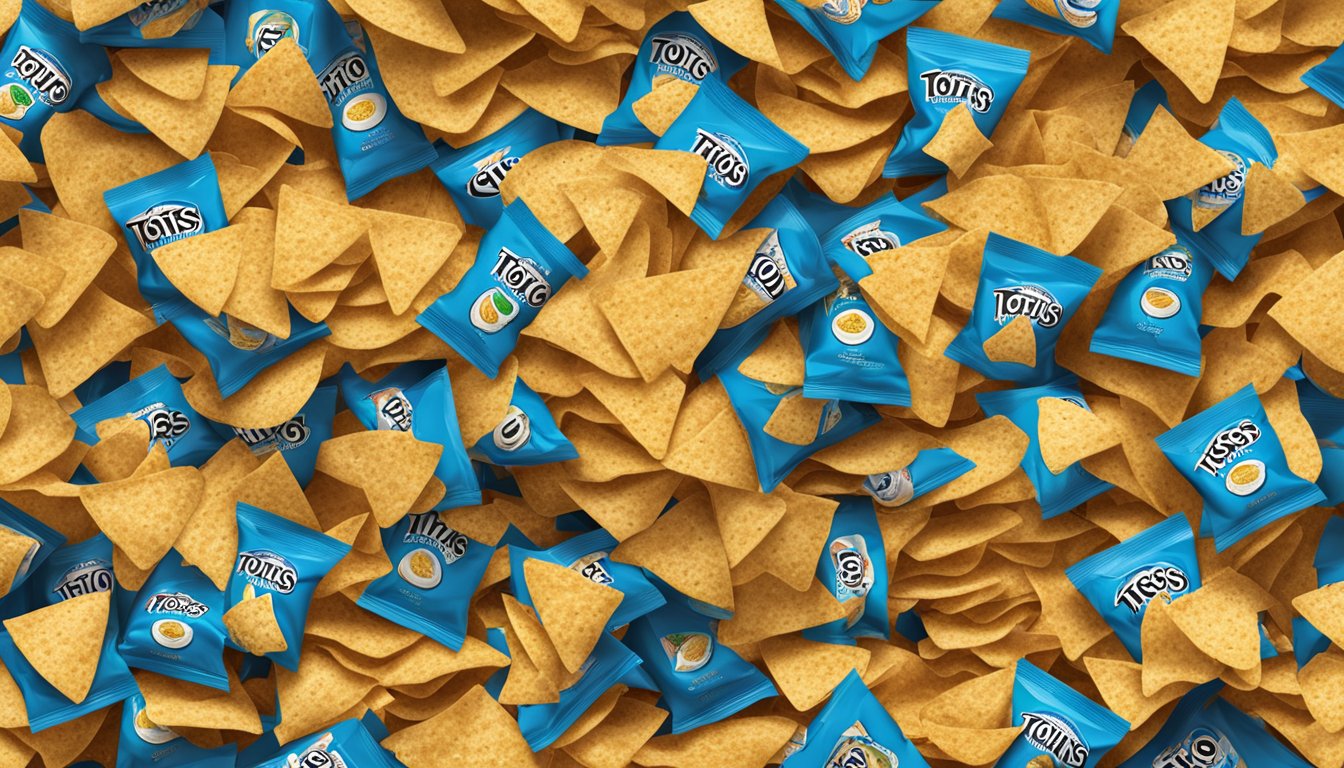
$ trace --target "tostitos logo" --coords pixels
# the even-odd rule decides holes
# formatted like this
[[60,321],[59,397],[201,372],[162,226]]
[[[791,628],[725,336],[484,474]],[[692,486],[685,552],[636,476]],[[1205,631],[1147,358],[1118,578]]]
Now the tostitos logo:
[[741,189],[749,179],[750,169],[740,144],[733,138],[725,134],[698,129],[690,151],[706,159],[710,178],[722,186],[732,189]]
[[1049,291],[1037,285],[1017,285],[994,289],[995,321],[1001,324],[1007,320],[1020,316],[1028,317],[1035,325],[1044,328],[1052,328],[1058,325],[1062,319],[1063,307]]
[[942,103],[949,104],[965,103],[971,111],[982,114],[986,113],[992,108],[995,97],[993,89],[975,76],[964,71],[934,69],[922,73],[918,76],[924,84],[925,98],[929,103],[936,104]]
[[654,35],[651,39],[650,63],[670,72],[685,75],[682,79],[698,82],[718,68],[717,62],[709,46],[697,38],[681,33],[665,33]]

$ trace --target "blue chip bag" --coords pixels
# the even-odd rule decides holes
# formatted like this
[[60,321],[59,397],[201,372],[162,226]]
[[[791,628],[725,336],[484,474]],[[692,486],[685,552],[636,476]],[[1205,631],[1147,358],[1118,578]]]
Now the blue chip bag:
[[695,95],[655,145],[653,149],[691,152],[706,159],[707,167],[705,179],[691,217],[711,238],[718,238],[731,218],[755,188],[769,176],[799,164],[810,153],[807,148],[738,96],[722,81],[710,78],[703,81]]
[[1208,257],[1217,271],[1230,281],[1235,279],[1248,262],[1252,250],[1261,239],[1262,233],[1247,235],[1241,233],[1244,183],[1251,165],[1257,163],[1272,167],[1278,156],[1270,132],[1234,97],[1225,104],[1214,127],[1199,140],[1228,159],[1233,165],[1232,171],[1189,194],[1166,202],[1173,229],[1181,229],[1195,246]]
[[506,206],[499,219],[481,240],[476,261],[452,290],[437,299],[415,319],[455,350],[490,379],[496,377],[500,365],[516,346],[521,330],[531,322],[554,293],[572,277],[583,278],[589,270],[566,246],[544,227],[521,198]]
[[313,477],[319,445],[332,437],[333,423],[336,407],[337,387],[334,383],[317,386],[309,399],[293,417],[279,425],[262,429],[254,429],[216,425],[225,439],[239,438],[246,444],[253,454],[263,460],[273,453],[279,452],[301,487],[306,487]]
[[610,560],[609,554],[618,544],[617,540],[605,530],[600,528],[569,539],[549,549],[534,550],[518,546],[509,546],[510,582],[513,593],[520,603],[531,607],[532,601],[523,573],[524,560],[532,558],[560,565],[576,571],[596,584],[610,587],[622,593],[622,601],[607,622],[606,630],[615,629],[663,605],[666,601],[661,592],[648,579],[640,567]]
[[855,281],[860,281],[874,272],[868,262],[875,254],[897,249],[916,240],[946,230],[946,225],[916,211],[888,192],[860,209],[848,209],[853,212],[830,229],[821,237],[822,247],[827,259]]
[[1003,415],[1028,436],[1029,440],[1021,465],[1036,490],[1036,498],[1042,509],[1042,518],[1048,519],[1059,515],[1112,488],[1112,484],[1097,478],[1086,471],[1079,462],[1071,465],[1059,474],[1051,473],[1041,456],[1037,428],[1039,417],[1038,399],[1045,397],[1057,397],[1084,408],[1089,407],[1078,389],[1076,380],[1067,377],[1053,383],[1031,388],[981,393],[975,398],[987,417]]
[[223,691],[229,690],[229,680],[223,660],[226,632],[222,619],[224,600],[222,592],[195,566],[185,564],[176,550],[170,550],[156,566],[136,596],[134,607],[125,623],[118,651],[129,666]]
[[97,372],[74,389],[74,393],[82,405],[88,405],[130,381],[131,364],[129,360],[123,361],[113,361],[100,368]]
[[[24,188],[30,198],[28,203],[24,204],[21,208],[24,210],[32,210],[45,213],[50,213],[50,208],[25,185]],[[19,225],[19,217],[17,214],[0,223],[0,234],[7,233]]]
[[401,365],[376,382],[369,382],[356,374],[348,365],[342,368],[338,378],[345,403],[367,429],[409,431],[419,440],[444,446],[434,475],[445,484],[446,494],[434,507],[438,510],[481,503],[481,488],[464,446],[458,424],[447,368],[442,364],[414,362]]
[[[308,609],[318,583],[351,549],[351,545],[246,503],[237,504],[238,554],[227,586],[225,612],[244,600],[271,594],[274,614],[288,646],[287,650],[263,654],[277,664],[292,671],[297,671]],[[238,647],[230,637],[229,644]]]
[[861,486],[881,507],[893,508],[903,506],[953,481],[976,467],[975,463],[948,447],[922,449],[910,464],[903,468],[867,476]]
[[112,20],[79,32],[80,41],[111,47],[160,48],[192,48],[222,51],[225,41],[224,21],[209,5],[208,0],[148,0],[130,11]]
[[855,282],[843,275],[836,290],[799,314],[799,334],[805,355],[805,371],[802,395],[812,399],[841,399],[854,402],[908,407],[911,403],[910,384],[898,357],[899,337],[881,322]]
[[570,460],[578,457],[578,451],[564,435],[548,409],[544,400],[519,378],[515,383],[508,410],[504,418],[490,433],[479,438],[469,452],[472,456],[500,466],[532,466]]
[[883,176],[889,178],[945,174],[948,170],[943,163],[925,154],[923,149],[940,129],[945,115],[959,104],[965,103],[982,135],[990,137],[1027,72],[1031,52],[931,29],[912,27],[907,32],[907,70],[914,115],[906,124],[884,167]]
[[781,190],[781,196],[786,197],[798,210],[819,236],[828,232],[841,222],[853,215],[857,208],[832,201],[827,195],[811,191],[801,179],[806,178],[804,173],[795,173]]
[[[1323,465],[1317,484],[1325,496],[1324,506],[1334,506],[1344,503],[1344,401],[1321,390],[1311,380],[1304,378],[1297,381],[1296,386],[1301,413],[1311,427],[1321,452]],[[1338,556],[1344,562],[1344,549],[1339,549]]]
[[1214,273],[1213,266],[1206,258],[1183,242],[1184,237],[1178,228],[1176,242],[1133,268],[1119,283],[1092,337],[1089,348],[1091,352],[1138,362],[1190,376],[1200,376],[1202,342],[1200,327],[1204,293]]
[[0,499],[0,529],[26,537],[32,541],[27,552],[10,579],[7,593],[0,601],[9,595],[15,595],[31,575],[37,572],[50,556],[66,543],[66,538],[61,534],[7,501]]
[[1017,660],[1012,701],[1012,724],[1024,728],[996,763],[996,768],[1037,768],[1036,758],[1043,755],[1053,759],[1052,764],[1080,768],[1091,768],[1130,731],[1128,722],[1050,675],[1025,659]]
[[107,191],[102,196],[113,218],[120,227],[136,265],[137,281],[140,292],[160,323],[168,319],[190,303],[165,275],[151,254],[156,248],[196,235],[224,228],[228,223],[216,170],[208,152],[195,159],[178,164]]
[[879,42],[908,25],[937,5],[940,0],[903,0],[899,2],[874,2],[870,0],[827,0],[819,5],[802,3],[798,0],[776,0],[777,4],[782,8],[806,31],[831,53],[850,78],[857,81],[865,76],[874,59]]
[[876,768],[883,766],[910,768],[928,768],[928,763],[904,733],[888,711],[866,687],[857,671],[851,671],[834,690],[826,704],[805,729],[786,747],[783,768]]
[[43,148],[40,141],[43,128],[52,115],[74,109],[87,94],[94,93],[95,84],[111,77],[111,66],[107,53],[101,46],[82,43],[76,27],[53,14],[35,0],[23,0],[18,16],[5,35],[0,54],[5,69],[0,73],[0,122],[21,132],[22,138],[18,146],[30,162],[44,162]]
[[1204,500],[1202,523],[1207,523],[1219,552],[1274,521],[1324,501],[1324,494],[1315,484],[1292,473],[1280,442],[1252,385],[1248,385],[1236,393],[1156,438],[1156,442],[1173,466],[1197,489]]
[[1273,766],[1277,768],[1307,768],[1312,764],[1297,755],[1267,731],[1263,722],[1244,713],[1216,694],[1223,686],[1222,681],[1212,681],[1194,689],[1185,695],[1172,711],[1164,725],[1144,747],[1120,764],[1120,768],[1251,768],[1257,766]]
[[747,344],[751,344],[777,320],[797,313],[837,287],[835,275],[823,255],[820,242],[811,226],[787,196],[781,195],[773,199],[744,229],[762,228],[770,230],[756,250],[739,289],[717,330],[696,361],[696,370],[702,380],[710,377]]
[[1017,22],[1058,34],[1079,37],[1105,54],[1110,54],[1113,46],[1120,0],[1005,0],[994,9],[993,17]]
[[494,547],[474,540],[446,525],[438,512],[407,515],[394,526],[381,530],[383,545],[393,568],[389,573],[369,583],[357,601],[358,605],[399,625],[416,631],[455,651],[460,650],[465,641],[470,602],[495,551]]
[[240,756],[239,766],[250,765],[254,768],[349,768],[403,768],[393,754],[378,743],[388,735],[381,722],[370,712],[362,718],[345,720],[321,731],[285,744],[282,752],[259,763],[243,763]]
[[116,768],[142,768],[147,765],[162,768],[234,768],[237,757],[237,745],[230,742],[216,748],[209,749],[195,745],[170,728],[156,724],[148,717],[144,697],[137,692],[123,703],[120,726],[120,738],[118,742]]
[[708,34],[688,12],[673,12],[649,28],[639,49],[630,72],[630,81],[623,98],[616,110],[606,117],[596,141],[600,145],[631,144],[657,141],[658,137],[640,122],[633,111],[633,103],[649,94],[656,85],[671,77],[698,85],[707,78],[725,82],[747,65],[746,59]]
[[[1041,384],[1056,379],[1063,372],[1055,360],[1055,348],[1062,331],[1100,277],[1103,270],[1073,257],[1053,255],[1041,249],[992,233],[986,241],[977,290],[969,320],[947,348],[946,356],[983,374],[986,378],[1028,384]],[[1014,362],[995,362],[987,357],[982,345],[1004,326],[1019,316],[1028,318],[1035,338],[1036,358],[1034,367]]]
[[889,579],[883,539],[872,500],[865,497],[842,497],[834,514],[827,540],[817,565],[817,578],[845,609],[847,617],[803,630],[803,637],[823,642],[852,645],[860,636],[890,640],[890,627],[887,598]]
[[1200,588],[1201,581],[1193,531],[1183,512],[1175,515],[1120,543],[1077,562],[1066,570],[1066,576],[1115,632],[1118,638],[1136,661],[1142,661],[1141,626],[1148,604],[1157,598],[1169,602]]
[[522,705],[518,706],[517,719],[520,731],[534,752],[539,752],[552,744],[590,708],[598,698],[630,672],[641,665],[640,657],[609,634],[603,632],[589,657],[583,663],[577,673],[578,679],[559,693],[559,700],[554,703]]
[[815,439],[807,445],[795,445],[778,439],[765,432],[765,426],[783,399],[803,396],[802,388],[758,381],[738,372],[737,367],[759,344],[759,340],[756,345],[742,351],[717,374],[727,392],[733,408],[747,434],[760,485],[764,492],[769,493],[796,467],[815,452],[841,441],[877,423],[881,419],[872,406],[837,400],[829,400],[823,410]]
[[1344,551],[1344,518],[1332,516],[1325,525],[1318,544],[1313,564],[1317,572],[1318,587],[1344,582]]
[[376,59],[357,24],[353,36],[335,8],[325,3],[312,3],[301,0],[241,0],[229,3],[226,18],[229,63],[239,65],[239,79],[257,60],[285,37],[293,37],[305,55],[331,111],[333,125],[331,132],[349,201],[357,200],[387,181],[415,172],[431,164],[438,155],[418,124],[406,118],[396,106],[381,77]]
[[0,660],[18,685],[24,699],[30,729],[36,733],[72,720],[130,697],[138,691],[135,680],[117,650],[117,639],[120,625],[116,608],[116,584],[112,568],[112,543],[100,533],[78,544],[64,546],[53,553],[29,580],[30,610],[36,610],[70,599],[99,592],[112,592],[113,603],[94,676],[86,697],[79,703],[73,702],[43,678],[17,648],[8,632],[0,632]]
[[169,371],[166,365],[160,365],[74,412],[72,416],[77,426],[76,438],[91,445],[100,441],[95,426],[103,420],[127,416],[143,421],[148,426],[151,448],[156,442],[163,444],[171,464],[175,466],[199,466],[209,459],[225,442],[208,420],[199,414],[186,399],[180,383]]
[[1339,106],[1344,107],[1344,46],[1340,46],[1323,61],[1302,74],[1300,78],[1301,82],[1305,84]]
[[431,165],[432,170],[447,189],[466,223],[488,229],[498,220],[505,207],[499,189],[508,172],[525,155],[535,149],[562,139],[563,128],[556,120],[529,108],[497,131],[466,146],[457,149],[442,143],[436,146],[437,157]]
[[642,659],[644,668],[662,693],[662,703],[670,713],[670,731],[680,733],[727,718],[759,700],[777,695],[775,687],[759,670],[717,639],[717,621],[692,610],[685,596],[671,589],[664,589],[665,605],[631,622],[622,641]]
[[1150,80],[1134,93],[1122,127],[1122,134],[1116,149],[1116,155],[1126,157],[1159,106],[1170,111],[1170,106],[1166,92],[1158,80]]
[[287,338],[281,338],[227,314],[212,317],[193,305],[183,305],[169,320],[182,336],[207,359],[221,396],[226,398],[240,390],[260,373],[311,342],[330,335],[331,331],[325,322],[314,323],[301,315],[291,306],[289,310],[291,331]]

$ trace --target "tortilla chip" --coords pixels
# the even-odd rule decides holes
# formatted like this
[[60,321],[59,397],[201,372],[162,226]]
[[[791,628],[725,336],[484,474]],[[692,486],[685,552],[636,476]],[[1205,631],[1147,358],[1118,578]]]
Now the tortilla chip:
[[172,98],[180,100],[193,100],[199,97],[206,85],[209,59],[209,51],[205,49],[165,48],[125,48],[114,54],[130,73],[148,85]]
[[613,588],[595,583],[576,571],[553,563],[530,558],[523,562],[524,577],[543,627],[550,638],[567,670],[572,673],[577,672],[592,651],[605,629],[605,625],[622,600],[623,594]]
[[1159,105],[1124,162],[1126,166],[1133,169],[1137,178],[1148,184],[1159,197],[1165,200],[1186,195],[1233,171],[1232,163],[1221,154],[1191,137],[1180,123],[1164,108]]
[[993,146],[992,142],[984,136],[974,121],[969,109],[962,102],[945,114],[940,127],[937,132],[924,148],[924,153],[948,166],[949,170],[958,178],[964,175],[981,155]]
[[806,398],[800,388],[786,394],[779,401],[771,416],[763,428],[765,433],[778,440],[795,445],[809,445],[816,440],[824,411],[829,401]]
[[625,540],[611,552],[612,559],[646,568],[685,595],[726,610],[733,610],[734,597],[726,554],[711,512],[707,496],[698,495],[681,501],[645,530]]
[[1306,201],[1301,191],[1289,180],[1269,167],[1259,163],[1252,163],[1246,174],[1241,229],[1243,235],[1250,235],[1262,232],[1305,207]]
[[229,227],[185,238],[155,249],[152,253],[154,261],[178,290],[209,315],[220,315],[235,288],[239,266],[252,240],[250,227]]
[[[383,746],[394,753],[398,760],[409,765],[434,764],[459,765],[506,765],[537,768],[543,768],[544,763],[529,747],[513,717],[479,685],[470,689],[448,708],[428,719],[400,730],[382,742]],[[471,738],[443,739],[443,733],[471,734]]]
[[133,476],[125,480],[86,486],[80,497],[85,508],[113,542],[122,549],[138,568],[151,569],[171,547],[197,506],[204,491],[204,483],[200,471],[193,467],[178,467],[142,476]]
[[268,653],[281,652],[288,649],[288,644],[275,617],[271,593],[266,593],[260,597],[243,600],[223,614],[222,620],[231,638],[242,648],[249,653],[260,656]]
[[1092,411],[1057,397],[1044,397],[1037,401],[1039,411],[1038,440],[1042,457],[1051,473],[1058,474],[1082,459],[1092,456],[1118,444],[1121,437],[1109,424]]
[[86,594],[43,607],[4,621],[4,625],[15,645],[42,678],[74,703],[81,703],[89,693],[101,654],[111,603],[111,592],[105,591]]
[[1123,31],[1133,37],[1186,85],[1199,102],[1208,103],[1212,98],[1220,76],[1234,24],[1237,3],[1233,0],[1192,0],[1186,3],[1169,3],[1141,16],[1129,19],[1121,25]]
[[1011,320],[983,342],[982,347],[987,358],[993,362],[1010,362],[1035,367],[1037,353],[1034,329],[1029,318],[1021,315]]
[[445,263],[462,237],[462,230],[454,224],[433,219],[386,212],[370,213],[370,240],[381,283],[387,294],[390,310],[395,315],[401,315],[411,307],[411,303]]
[[760,644],[763,660],[776,684],[797,711],[806,711],[825,700],[850,671],[858,671],[861,676],[866,672],[871,653],[862,647],[816,642],[797,636],[782,636],[768,639]]
[[[790,718],[774,716],[742,716],[699,727],[681,734],[657,736],[646,743],[635,753],[634,762],[640,765],[667,766],[703,766],[707,765],[762,766],[788,742],[799,725]],[[721,4],[720,0],[695,6]]]
[[333,124],[330,108],[313,74],[313,70],[294,37],[284,37],[255,62],[229,92],[227,102],[230,107],[246,107],[268,109],[280,114],[319,128],[331,128]]
[[676,78],[671,78],[655,84],[649,93],[638,99],[632,105],[632,109],[637,119],[651,132],[661,137],[685,108],[698,91],[700,85]]
[[[383,430],[357,433],[336,437],[323,443],[319,451],[316,465],[318,470],[349,485],[362,488],[380,527],[391,527],[409,510],[434,472],[443,449],[441,445],[419,441],[409,432]],[[390,475],[384,470],[388,467],[397,467],[396,475]]]

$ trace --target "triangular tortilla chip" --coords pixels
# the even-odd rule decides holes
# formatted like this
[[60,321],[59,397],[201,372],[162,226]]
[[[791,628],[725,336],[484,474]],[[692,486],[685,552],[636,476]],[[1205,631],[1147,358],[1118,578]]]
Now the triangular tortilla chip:
[[693,17],[712,37],[745,57],[782,71],[795,71],[783,63],[769,24],[763,0],[710,0],[693,4],[690,10]]
[[[401,762],[412,766],[427,765],[465,766],[478,765],[506,765],[521,768],[542,768],[544,761],[534,753],[521,733],[514,717],[479,685],[468,691],[449,707],[428,719],[401,729],[381,743],[385,748],[392,751]],[[470,738],[443,739],[445,733],[470,735]]]
[[1258,612],[1269,607],[1273,600],[1259,585],[1232,569],[1225,569],[1206,581],[1199,589],[1172,602],[1170,611],[1175,625],[1205,654],[1239,671],[1258,667],[1260,660],[1260,637]]
[[641,179],[663,195],[670,203],[684,214],[689,215],[694,208],[705,178],[706,164],[703,158],[690,152],[644,149],[629,147],[613,147],[602,157],[607,164],[625,171]]
[[56,292],[47,296],[45,304],[37,313],[36,320],[39,326],[50,328],[65,315],[90,285],[115,250],[117,243],[110,235],[98,228],[52,214],[23,209],[19,215],[23,248],[53,261],[66,272]]
[[81,31],[89,29],[112,20],[127,13],[140,5],[139,0],[73,0],[67,6],[72,13],[76,27]]
[[154,250],[151,257],[176,288],[205,312],[213,316],[221,313],[235,286],[240,262],[251,243],[251,227],[229,227],[177,240]]
[[1310,712],[1324,727],[1327,732],[1337,734],[1344,729],[1344,653],[1337,648],[1330,648],[1316,656],[1301,668],[1298,677],[1304,700]]
[[871,654],[865,648],[807,640],[797,634],[770,638],[760,644],[762,658],[776,684],[797,711],[806,711],[825,700],[850,671],[858,671],[861,676],[866,672]]
[[764,426],[763,431],[778,440],[795,445],[809,445],[817,439],[823,413],[828,404],[828,400],[812,399],[804,396],[800,388],[787,394],[779,400],[777,406]]
[[1119,443],[1121,437],[1111,426],[1092,411],[1058,397],[1044,397],[1037,400],[1039,413],[1038,426],[1038,441],[1042,458],[1052,474],[1058,474],[1082,459],[1099,453]]
[[[419,441],[409,432],[382,430],[351,433],[325,441],[320,447],[316,467],[320,471],[350,485],[362,488],[380,528],[390,527],[408,512],[433,474],[443,450],[443,445]],[[388,467],[396,467],[396,473],[386,472]]]
[[453,224],[440,220],[380,211],[371,213],[370,240],[380,279],[388,298],[391,312],[396,315],[404,314],[414,299],[443,265],[461,238],[462,230]]
[[200,96],[206,84],[210,51],[206,49],[172,48],[123,48],[115,54],[131,73],[151,87],[175,99],[182,100],[193,100]]
[[261,463],[241,440],[232,440],[223,447],[201,467],[204,488],[200,503],[174,544],[175,550],[183,557],[184,561],[197,567],[220,589],[224,589],[236,560],[238,534],[236,522],[236,503],[235,486]]
[[0,142],[0,180],[33,183],[37,180],[35,171],[32,165],[12,137],[6,135]]
[[666,506],[682,477],[672,472],[655,472],[636,475],[631,475],[604,482],[561,481],[560,487],[569,498],[618,540],[624,540],[651,526]]
[[313,73],[312,68],[294,37],[286,36],[259,58],[233,87],[228,96],[227,104],[231,107],[263,108],[319,128],[331,128],[333,124],[330,108]]
[[76,704],[83,702],[89,692],[100,658],[109,615],[111,595],[110,590],[87,594],[50,605],[4,621],[4,626],[22,655],[46,681]]
[[79,497],[86,510],[112,542],[120,547],[138,568],[151,569],[171,547],[197,507],[204,491],[204,483],[199,470],[193,467],[177,467],[149,475],[135,476],[116,482],[86,486]]
[[41,292],[22,283],[5,277],[0,277],[0,338],[10,338],[39,311],[45,300]]
[[529,557],[523,564],[524,578],[540,619],[567,670],[575,673],[588,657],[605,629],[605,625],[622,600],[622,593],[608,586],[597,584],[578,572],[563,566]]
[[222,620],[231,638],[243,649],[249,653],[260,656],[269,653],[286,651],[288,644],[275,616],[271,593],[266,593],[260,597],[243,600],[223,614]]
[[[332,263],[365,234],[367,227],[366,217],[359,208],[306,193],[286,184],[281,187],[277,208],[274,264],[270,284],[277,289],[289,289],[313,276]],[[314,226],[314,222],[321,222],[321,226]]]
[[1322,587],[1313,591],[1304,593],[1293,599],[1292,604],[1296,611],[1336,645],[1344,646],[1344,583],[1337,583]]
[[1051,245],[1047,250],[1059,254],[1071,254],[1085,239],[1123,191],[1122,187],[1108,182],[1083,179],[1037,177],[1029,177],[1027,181],[1040,202],[1040,206],[1046,215],[1051,235]]
[[248,503],[311,529],[321,531],[322,527],[282,452],[276,451],[238,483],[234,494],[236,501]]
[[694,97],[698,91],[700,85],[673,77],[656,84],[649,93],[638,99],[631,106],[636,117],[650,132],[661,137]]
[[[524,645],[514,626],[503,627],[510,660],[507,676],[498,696],[500,703],[511,705],[522,705],[554,703],[559,701],[559,692],[556,683],[540,669],[528,654]],[[506,605],[511,601],[516,602],[510,595],[504,595]]]
[[1220,76],[1235,22],[1236,0],[1188,0],[1168,3],[1148,13],[1129,20],[1122,25],[1123,31],[1134,38],[1184,83],[1200,103],[1208,103],[1212,98]]
[[1013,362],[1035,368],[1037,353],[1034,329],[1029,318],[1019,315],[1003,326],[983,342],[982,347],[988,359],[993,362]]
[[1172,605],[1163,600],[1153,600],[1148,605],[1143,616],[1141,630],[1141,644],[1143,659],[1141,674],[1143,694],[1150,697],[1174,682],[1180,681],[1199,684],[1216,678],[1224,668],[1223,664],[1202,652],[1176,625],[1171,614]]
[[945,115],[937,132],[924,148],[925,154],[944,163],[954,175],[959,178],[964,175],[981,155],[993,146],[992,142],[980,131],[965,103],[960,103]]
[[685,391],[685,383],[673,371],[666,371],[651,382],[634,379],[619,378],[595,371],[582,376],[585,387],[611,412],[650,455],[660,460],[665,454]]
[[18,570],[28,555],[40,544],[35,540],[6,527],[0,527],[0,599],[8,594]]
[[805,358],[798,335],[789,323],[776,323],[761,344],[738,365],[737,371],[747,377],[761,382],[792,387],[802,386],[804,382]]
[[255,326],[280,338],[288,338],[290,334],[290,309],[285,294],[271,287],[274,256],[275,212],[268,209],[244,208],[233,219],[230,229],[246,229],[247,246],[238,267],[234,288],[224,306],[224,313]]
[[613,560],[637,565],[647,568],[680,592],[690,597],[727,610],[733,608],[733,591],[726,554],[706,496],[698,495],[682,501],[666,513],[647,529],[621,543],[611,554]]
[[200,154],[213,133],[223,111],[232,79],[238,70],[237,66],[208,66],[205,86],[197,97],[191,100],[179,100],[159,91],[130,74],[118,59],[113,59],[114,78],[96,85],[97,92],[106,100],[120,105],[131,118],[141,123],[158,138],[182,156],[190,158]]
[[[406,40],[444,53],[461,54],[466,51],[466,44],[447,12],[447,8],[437,4],[407,4],[393,0],[354,0],[349,6],[361,19],[382,29],[393,31]],[[473,32],[478,28],[472,23]],[[440,89],[437,93],[447,93]]]
[[1125,167],[1133,169],[1136,179],[1148,184],[1161,199],[1168,200],[1188,194],[1233,171],[1232,163],[1221,154],[1190,136],[1184,127],[1165,108],[1158,106],[1125,160]]
[[1253,163],[1246,174],[1243,196],[1245,200],[1242,213],[1242,235],[1250,235],[1262,232],[1275,224],[1288,218],[1305,206],[1306,201],[1301,191],[1292,182],[1269,167],[1259,163]]

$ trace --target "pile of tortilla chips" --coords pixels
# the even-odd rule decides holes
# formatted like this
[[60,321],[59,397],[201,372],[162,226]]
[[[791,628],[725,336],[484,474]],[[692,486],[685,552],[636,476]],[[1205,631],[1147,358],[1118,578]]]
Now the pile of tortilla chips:
[[[0,137],[0,220],[18,219],[0,239],[0,497],[77,543],[101,532],[112,540],[118,591],[131,596],[171,549],[223,584],[237,556],[236,504],[247,502],[353,545],[321,582],[309,610],[298,669],[241,676],[242,652],[227,650],[228,692],[136,670],[149,717],[201,747],[296,739],[372,711],[392,733],[382,744],[407,766],[756,766],[774,762],[853,668],[933,766],[992,765],[1020,733],[1012,715],[1013,664],[1023,657],[1130,722],[1131,732],[1100,764],[1117,766],[1151,740],[1185,692],[1218,678],[1228,699],[1314,765],[1344,767],[1344,587],[1317,584],[1318,541],[1333,509],[1313,507],[1268,525],[1223,552],[1198,539],[1203,591],[1155,610],[1143,623],[1145,662],[1136,664],[1063,570],[1181,511],[1199,521],[1201,496],[1166,460],[1153,438],[1251,383],[1259,391],[1295,474],[1316,481],[1323,452],[1285,372],[1297,364],[1322,389],[1344,398],[1344,112],[1299,79],[1344,41],[1340,0],[1119,0],[1118,32],[1109,56],[1082,40],[990,17],[997,0],[943,0],[916,24],[1031,51],[1029,72],[991,138],[981,135],[966,110],[953,110],[927,151],[948,165],[947,191],[922,206],[949,229],[874,258],[862,292],[901,341],[911,407],[879,406],[880,423],[809,457],[773,492],[761,494],[750,444],[722,382],[694,374],[696,359],[733,309],[763,233],[742,227],[792,179],[840,204],[860,205],[892,190],[903,199],[931,179],[882,180],[882,167],[910,113],[903,31],[885,38],[860,82],[772,0],[329,0],[346,19],[361,24],[395,104],[431,138],[458,148],[488,136],[531,107],[580,133],[527,154],[501,184],[504,202],[522,200],[591,270],[549,300],[495,380],[487,380],[415,319],[473,265],[480,239],[430,168],[397,178],[348,203],[325,102],[297,45],[280,45],[242,78],[205,50],[165,47],[110,50],[111,76],[96,89],[111,110],[148,130],[126,133],[79,107],[55,114],[41,131],[45,163],[29,163],[13,130]],[[620,542],[614,555],[724,615],[718,639],[770,677],[781,692],[721,722],[672,736],[656,691],[614,684],[548,747],[535,754],[518,730],[516,707],[554,701],[591,650],[614,606],[550,573],[531,610],[513,598],[507,544],[500,544],[472,601],[466,643],[456,652],[354,604],[366,585],[393,569],[379,531],[443,498],[429,461],[403,461],[340,406],[311,482],[302,487],[282,460],[258,458],[235,438],[200,467],[171,467],[164,451],[123,419],[103,422],[96,447],[74,438],[82,384],[118,365],[123,381],[165,364],[200,415],[230,428],[263,429],[287,422],[345,364],[369,379],[418,360],[447,362],[463,441],[469,447],[504,420],[517,380],[539,393],[579,458],[515,469],[477,505],[443,511],[444,524],[491,547],[514,529],[540,548],[567,540],[577,510]],[[975,395],[1007,387],[943,356],[973,307],[983,246],[990,231],[1098,266],[1104,273],[1059,339],[1055,360],[1076,375],[1093,413],[1042,408],[1039,450],[1051,471],[1077,463],[1115,488],[1046,521],[1021,463],[1029,438],[1005,417],[985,418]],[[812,152],[797,169],[765,180],[715,242],[688,218],[705,182],[706,162],[692,153],[594,144],[648,28],[680,10],[749,62],[729,86]],[[1239,279],[1215,277],[1205,297],[1202,376],[1192,377],[1090,352],[1088,342],[1117,284],[1133,267],[1174,242],[1164,205],[1226,174],[1226,158],[1198,141],[1233,96],[1271,131],[1281,159],[1247,174],[1243,232],[1264,234]],[[158,325],[137,289],[135,264],[102,192],[209,151],[218,171],[230,226],[173,245],[181,267],[168,277],[191,302],[286,338],[293,310],[331,330],[223,398],[206,359],[169,324]],[[843,646],[802,640],[801,632],[845,615],[817,574],[839,495],[861,494],[865,477],[907,466],[921,450],[947,446],[975,463],[974,470],[896,510],[877,510],[888,562],[890,617],[913,611],[928,635]],[[121,702],[33,734],[18,685],[0,666],[0,766],[117,765]],[[70,604],[95,633],[81,638],[0,596],[6,627],[50,684],[72,699],[88,692],[108,605]],[[802,384],[805,358],[790,318],[743,365],[774,382]],[[268,598],[241,601],[225,618],[236,639],[259,653],[287,648]],[[658,136],[695,95],[691,83],[661,82],[633,111]],[[771,418],[770,434],[795,444],[814,437],[822,405],[794,397]],[[1135,89],[1155,78],[1169,96],[1133,149],[1120,146]],[[58,17],[108,19],[137,8],[134,0],[45,0]],[[1014,322],[984,346],[991,360],[1034,361],[1035,338]],[[1303,616],[1334,644],[1299,670],[1294,627]],[[1260,620],[1276,654],[1265,659],[1223,640]],[[29,540],[0,540],[0,594],[19,573]],[[480,687],[510,666],[498,702]],[[489,630],[504,632],[514,662],[487,643]],[[52,212],[23,210],[30,189]],[[7,28],[21,3],[9,0],[0,15]],[[70,482],[82,466],[100,482]]]

